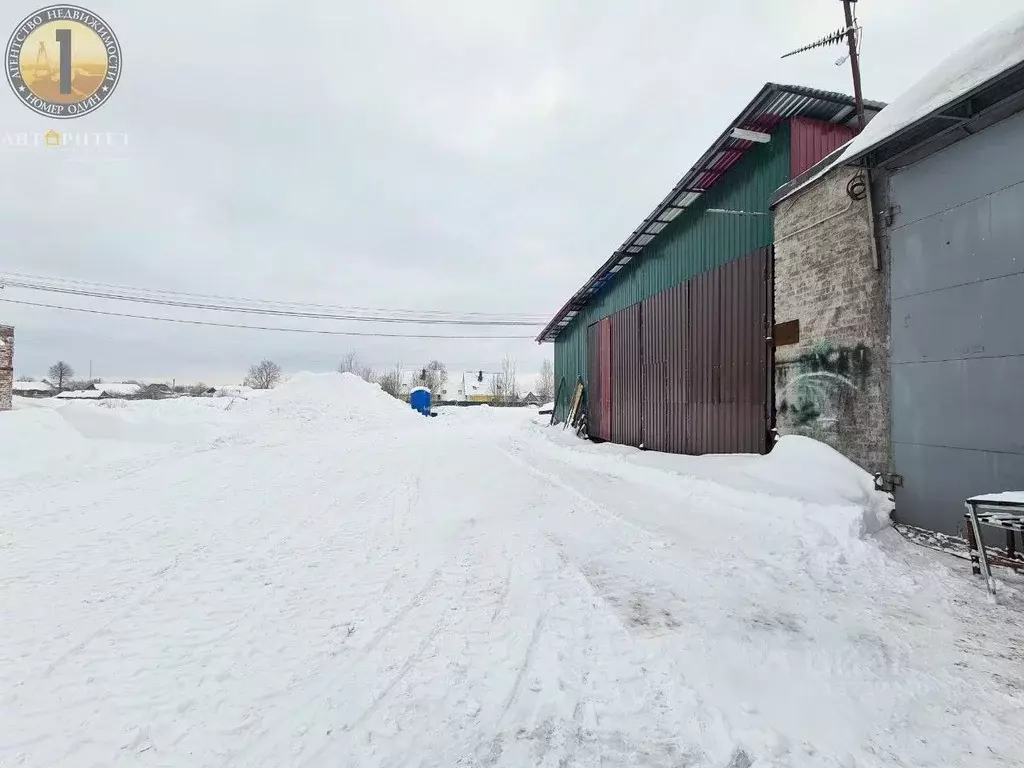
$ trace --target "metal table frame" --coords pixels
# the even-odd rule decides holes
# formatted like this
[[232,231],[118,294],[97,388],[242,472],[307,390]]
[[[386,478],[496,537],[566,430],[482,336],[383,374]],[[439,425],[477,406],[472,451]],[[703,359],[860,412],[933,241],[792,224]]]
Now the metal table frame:
[[[1008,539],[1008,555],[1014,556],[1013,538],[1014,532],[1020,533],[1024,539],[1024,503],[1020,502],[986,500],[980,497],[974,497],[966,500],[965,504],[969,526],[969,538],[972,572],[976,574],[984,573],[989,593],[995,596],[996,584],[991,572],[991,567],[982,536],[981,527],[983,525],[1006,531]],[[978,510],[988,510],[989,514],[978,515]]]

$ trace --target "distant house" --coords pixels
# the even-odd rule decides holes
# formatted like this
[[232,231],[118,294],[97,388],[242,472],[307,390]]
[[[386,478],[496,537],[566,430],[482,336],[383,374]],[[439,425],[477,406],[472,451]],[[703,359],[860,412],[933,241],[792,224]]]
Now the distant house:
[[493,375],[483,371],[473,371],[464,373],[464,387],[466,395],[466,399],[470,402],[489,403],[494,400],[494,395],[492,391],[492,381]]
[[94,389],[87,389],[83,390],[69,390],[63,391],[56,395],[56,399],[67,400],[99,400],[103,394],[102,391]]
[[82,390],[71,390],[62,392],[55,396],[59,399],[70,400],[128,399],[137,399],[143,396],[145,392],[144,388],[138,384],[118,382],[97,382]]
[[540,405],[542,401],[540,397],[536,395],[532,391],[527,394],[521,398],[521,402],[527,405]]
[[116,382],[97,382],[90,385],[89,390],[95,390],[101,392],[101,397],[106,398],[136,398],[143,394],[143,389],[142,385],[136,383]]
[[17,396],[31,398],[44,398],[53,397],[56,393],[56,389],[48,382],[44,380],[40,382],[32,381],[17,381],[13,382],[12,387],[13,394]]

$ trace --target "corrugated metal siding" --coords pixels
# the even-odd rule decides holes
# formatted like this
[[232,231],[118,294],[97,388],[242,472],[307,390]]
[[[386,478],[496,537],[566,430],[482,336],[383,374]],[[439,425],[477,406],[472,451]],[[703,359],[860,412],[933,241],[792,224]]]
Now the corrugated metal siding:
[[715,188],[701,197],[662,231],[642,257],[633,261],[602,291],[558,337],[555,343],[556,388],[565,380],[564,394],[556,402],[556,418],[564,419],[576,378],[582,376],[587,383],[587,327],[594,322],[727,262],[741,258],[757,248],[769,246],[773,240],[771,216],[704,214],[706,208],[766,212],[768,200],[777,188],[789,180],[791,139],[788,121],[775,128],[771,142],[753,149],[731,168]]
[[757,250],[747,258],[698,277],[689,283],[689,320],[686,337],[688,363],[687,404],[688,436],[685,452],[694,454],[731,452],[760,453],[767,449],[769,406],[767,321],[768,315],[766,282],[769,248]]
[[610,438],[612,419],[612,398],[613,394],[612,375],[612,347],[611,322],[609,318],[604,318],[598,325],[600,329],[600,345],[598,354],[600,359],[601,399],[600,397],[601,419],[604,428],[604,438]]
[[[606,398],[610,391],[612,401],[610,431],[607,412],[597,415],[601,438],[654,450],[695,454],[710,453],[760,453],[767,450],[771,415],[771,359],[767,337],[770,324],[770,248],[764,248],[664,291],[591,326],[591,397]],[[611,323],[611,364],[596,328]]]
[[587,337],[588,325],[578,321],[572,324],[561,333],[555,344],[554,368],[555,372],[556,400],[555,416],[557,421],[564,421],[571,403],[572,393],[578,378],[587,381]]
[[757,248],[769,246],[773,240],[771,216],[704,214],[707,208],[767,212],[767,202],[776,189],[789,180],[791,140],[788,121],[775,129],[771,142],[754,149],[728,171],[720,183],[664,229],[642,258],[635,260],[620,272],[617,279],[604,289],[558,337],[555,343],[556,389],[564,379],[563,393],[556,403],[556,418],[564,419],[577,377],[582,377],[587,384],[587,327],[598,320],[729,261],[741,258]]
[[[772,219],[768,212],[768,202],[775,190],[789,179],[790,163],[790,134],[787,122],[776,129],[771,142],[751,151],[729,171],[717,187],[702,196],[686,211],[678,216],[645,251],[642,257],[633,261],[587,305],[573,324],[579,323],[581,317],[585,325],[646,299],[663,290],[772,243]],[[708,208],[743,211],[762,215],[706,214]]]
[[646,300],[642,306],[642,340],[643,444],[646,449],[670,452],[685,452],[687,444],[687,422],[686,418],[687,372],[686,336],[688,320],[688,284],[684,283],[666,290]]
[[641,372],[641,305],[636,304],[609,317],[611,328],[611,419],[612,423],[610,439],[616,443],[639,446],[643,439]]
[[791,124],[790,178],[793,178],[806,171],[829,154],[843,145],[856,135],[856,130],[851,127],[804,118],[793,118]]
[[605,423],[603,419],[602,404],[604,392],[603,381],[605,377],[601,375],[602,356],[601,351],[601,323],[595,323],[588,326],[587,337],[588,379],[591,383],[587,393],[587,412],[589,436],[600,439],[607,439],[608,435],[605,430]]
[[636,304],[608,317],[611,327],[611,440],[626,445],[639,445],[643,440],[643,428],[642,393],[640,387],[640,304]]

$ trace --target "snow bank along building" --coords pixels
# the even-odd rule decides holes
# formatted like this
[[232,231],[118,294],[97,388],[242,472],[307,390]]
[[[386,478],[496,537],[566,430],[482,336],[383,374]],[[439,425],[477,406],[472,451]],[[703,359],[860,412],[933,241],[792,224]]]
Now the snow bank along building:
[[859,136],[781,189],[774,199],[775,323],[786,327],[785,339],[776,334],[775,383],[777,431],[809,435],[828,442],[867,469],[889,475],[900,522],[955,534],[963,519],[963,499],[976,494],[1024,488],[1024,172],[1024,14],[1017,15],[945,61],[878,115]]
[[[803,87],[770,83],[766,84],[679,182],[547,324],[537,341],[555,343],[556,418],[564,419],[578,378],[586,384],[589,433],[595,438],[657,450],[695,454],[711,452],[766,452],[774,423],[773,336],[773,224],[768,204],[776,190],[846,143],[855,133],[856,116],[853,97]],[[869,117],[885,105],[868,102]]]

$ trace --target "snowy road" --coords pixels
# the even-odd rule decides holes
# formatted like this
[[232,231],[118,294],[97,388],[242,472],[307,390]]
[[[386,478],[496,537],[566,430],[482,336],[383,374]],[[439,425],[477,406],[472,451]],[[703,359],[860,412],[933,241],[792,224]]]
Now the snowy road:
[[[192,406],[196,440],[185,442],[170,403],[160,403],[162,424],[174,423],[173,443],[139,438],[160,433],[155,423],[77,403],[73,409],[17,411],[0,428],[0,620],[0,766],[705,766],[712,768],[783,766],[1012,766],[1024,762],[1024,623],[1020,596],[1006,587],[1002,605],[986,604],[983,586],[888,532],[861,536],[870,499],[855,472],[829,477],[830,456],[796,443],[770,458],[686,459],[574,444],[516,411],[454,411],[426,421],[357,386],[327,377],[306,380],[232,409]],[[67,428],[83,440],[49,462],[15,456],[13,440]]]

